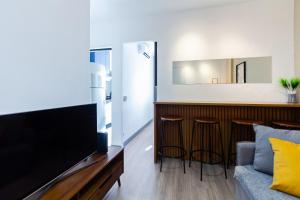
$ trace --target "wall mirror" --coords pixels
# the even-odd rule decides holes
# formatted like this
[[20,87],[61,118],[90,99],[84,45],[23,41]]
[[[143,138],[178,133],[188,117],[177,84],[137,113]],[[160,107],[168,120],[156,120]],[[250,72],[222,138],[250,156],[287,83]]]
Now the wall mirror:
[[177,61],[173,62],[173,84],[185,85],[192,84],[235,84],[258,83],[272,83],[272,57],[254,57],[250,58],[234,58],[226,59],[204,60],[182,61]]

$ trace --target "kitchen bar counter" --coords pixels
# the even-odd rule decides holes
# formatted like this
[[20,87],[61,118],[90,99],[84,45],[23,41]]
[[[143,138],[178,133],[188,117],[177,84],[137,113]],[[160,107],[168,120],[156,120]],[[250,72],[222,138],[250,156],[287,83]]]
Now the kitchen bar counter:
[[285,107],[290,108],[288,107],[296,108],[300,108],[300,103],[287,103],[269,102],[210,102],[192,101],[179,101],[169,100],[167,101],[162,101],[154,102],[155,105],[196,105],[215,106],[238,106],[257,107]]
[[[157,153],[159,141],[160,127],[160,117],[166,115],[182,116],[184,119],[183,123],[184,145],[187,153],[185,158],[188,159],[188,152],[190,145],[191,136],[193,119],[196,117],[211,118],[220,120],[221,130],[225,153],[227,152],[227,148],[229,141],[229,137],[231,130],[231,122],[233,119],[256,120],[260,120],[265,122],[265,124],[271,126],[273,121],[293,121],[297,122],[300,121],[300,103],[290,104],[291,103],[262,102],[218,102],[176,101],[172,100],[170,101],[159,101],[154,103],[154,157],[154,161],[157,162]],[[176,131],[176,127],[169,125],[166,130],[167,135],[166,142],[177,142],[177,135],[172,134]],[[175,156],[179,152],[169,149],[165,152],[170,156]],[[214,139],[214,144],[218,144],[220,139],[213,129]],[[200,142],[199,137],[195,137],[195,144],[194,148],[199,148]],[[251,130],[245,130],[241,129],[238,133],[243,134]],[[217,146],[215,151],[220,151]],[[195,159],[199,159],[199,155],[197,155]]]

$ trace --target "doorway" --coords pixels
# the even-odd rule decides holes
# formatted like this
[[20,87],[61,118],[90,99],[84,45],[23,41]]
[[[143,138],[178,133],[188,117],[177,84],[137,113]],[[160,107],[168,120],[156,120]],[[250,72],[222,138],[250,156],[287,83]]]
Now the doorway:
[[91,74],[91,83],[90,87],[91,91],[91,102],[97,104],[97,132],[108,133],[108,145],[111,146],[112,132],[112,48],[104,48],[102,49],[91,49],[90,52]]
[[153,103],[156,99],[156,89],[157,81],[156,74],[157,58],[156,54],[157,50],[157,43],[152,41],[143,41],[139,42],[126,43],[123,45],[123,107],[122,117],[123,131],[123,143],[126,144],[139,133],[141,129],[142,129],[153,120]]

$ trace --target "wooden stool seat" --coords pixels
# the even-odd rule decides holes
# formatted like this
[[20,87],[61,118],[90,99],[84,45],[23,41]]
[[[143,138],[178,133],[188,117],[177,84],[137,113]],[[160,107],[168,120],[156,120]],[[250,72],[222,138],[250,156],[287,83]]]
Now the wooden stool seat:
[[296,122],[280,121],[276,121],[272,122],[272,123],[277,126],[286,128],[291,129],[300,129],[300,122]]
[[215,124],[219,123],[219,121],[215,119],[203,118],[196,118],[193,120],[197,123],[210,124]]
[[161,116],[161,121],[169,121],[174,122],[179,121],[183,121],[183,117],[177,116]]
[[238,125],[251,126],[254,124],[256,124],[260,125],[264,124],[264,122],[259,120],[232,120],[232,123],[234,123]]

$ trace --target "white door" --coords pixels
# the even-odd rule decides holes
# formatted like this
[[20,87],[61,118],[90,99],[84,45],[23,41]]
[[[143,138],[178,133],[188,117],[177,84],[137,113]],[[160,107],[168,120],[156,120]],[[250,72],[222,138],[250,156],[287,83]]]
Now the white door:
[[135,42],[133,43],[127,43],[123,45],[123,110],[122,114],[123,130],[123,142],[127,141],[130,138],[142,128],[150,121],[153,119],[153,111],[154,89],[154,42]]

